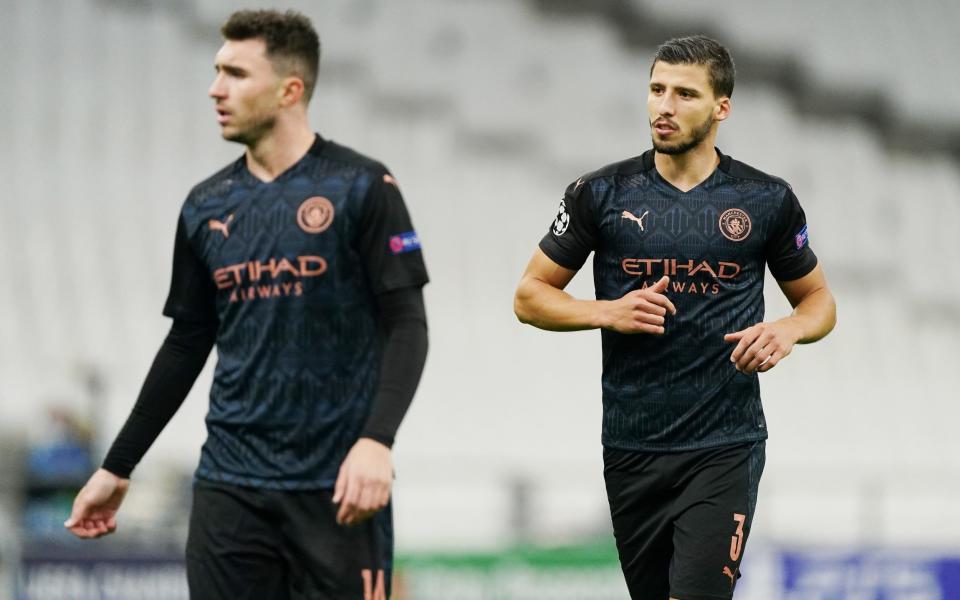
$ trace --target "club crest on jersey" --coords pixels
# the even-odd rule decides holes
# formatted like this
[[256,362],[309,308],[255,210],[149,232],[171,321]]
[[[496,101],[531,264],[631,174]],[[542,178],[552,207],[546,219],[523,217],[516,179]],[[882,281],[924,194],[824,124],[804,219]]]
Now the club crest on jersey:
[[552,227],[553,234],[559,236],[563,235],[568,228],[570,223],[570,215],[567,210],[564,199],[563,198],[560,202],[559,210]]
[[735,208],[731,208],[723,212],[719,219],[719,227],[722,234],[728,239],[735,242],[742,241],[748,237],[751,231],[752,227],[751,221],[749,215],[743,210]]
[[321,196],[315,196],[305,200],[300,206],[297,212],[297,221],[300,227],[307,233],[316,234],[325,231],[332,223],[334,216],[334,207],[330,200]]

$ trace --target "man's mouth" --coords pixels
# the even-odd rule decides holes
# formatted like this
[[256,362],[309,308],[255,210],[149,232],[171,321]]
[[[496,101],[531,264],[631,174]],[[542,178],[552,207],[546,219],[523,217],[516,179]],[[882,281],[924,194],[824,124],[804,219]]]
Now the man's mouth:
[[653,129],[655,133],[662,136],[666,136],[678,131],[678,127],[664,120],[657,120],[653,125]]

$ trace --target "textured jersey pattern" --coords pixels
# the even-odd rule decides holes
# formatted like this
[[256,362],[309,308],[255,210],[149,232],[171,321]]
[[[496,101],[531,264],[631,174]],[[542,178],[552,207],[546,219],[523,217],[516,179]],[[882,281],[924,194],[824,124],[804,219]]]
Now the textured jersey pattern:
[[651,285],[665,275],[671,278],[667,294],[677,308],[676,316],[667,316],[664,335],[626,335],[603,330],[603,445],[629,450],[678,451],[763,439],[767,436],[757,376],[738,373],[729,359],[733,346],[723,340],[724,334],[738,331],[764,320],[763,280],[768,262],[775,275],[796,278],[812,270],[817,260],[807,245],[796,249],[793,233],[801,229],[804,216],[787,184],[721,155],[721,165],[707,180],[684,194],[657,174],[651,153],[606,167],[569,186],[563,203],[569,224],[559,228],[556,221],[540,246],[551,259],[568,268],[580,268],[590,249],[594,251],[593,267],[597,300],[611,300]]
[[[207,419],[208,437],[202,450],[197,476],[208,480],[275,489],[304,489],[331,487],[343,458],[357,438],[368,416],[379,378],[382,344],[376,316],[374,291],[383,289],[380,280],[389,279],[392,287],[424,284],[426,277],[419,254],[405,264],[419,264],[419,268],[394,270],[387,276],[372,275],[360,250],[361,226],[372,185],[395,184],[382,166],[333,143],[319,141],[306,157],[271,183],[263,183],[251,175],[241,159],[194,189],[185,203],[181,218],[188,242],[211,291],[175,288],[164,312],[173,317],[190,318],[210,310],[219,321],[217,341],[218,356]],[[394,227],[398,234],[413,229],[403,207]],[[390,254],[389,239],[384,238],[380,250],[385,257]],[[398,193],[391,201],[402,203]]]

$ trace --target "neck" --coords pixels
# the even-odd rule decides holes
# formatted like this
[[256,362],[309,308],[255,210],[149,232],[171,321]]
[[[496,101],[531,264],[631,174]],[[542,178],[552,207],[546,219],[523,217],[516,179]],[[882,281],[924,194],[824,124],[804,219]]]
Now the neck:
[[684,192],[688,191],[701,183],[709,177],[719,164],[719,159],[714,146],[714,136],[710,136],[700,144],[683,154],[671,155],[656,152],[654,159],[657,170],[662,177],[674,186]]
[[271,131],[248,146],[245,154],[247,167],[253,175],[265,182],[272,181],[303,158],[315,141],[315,135],[310,127],[305,114],[290,119],[279,119]]

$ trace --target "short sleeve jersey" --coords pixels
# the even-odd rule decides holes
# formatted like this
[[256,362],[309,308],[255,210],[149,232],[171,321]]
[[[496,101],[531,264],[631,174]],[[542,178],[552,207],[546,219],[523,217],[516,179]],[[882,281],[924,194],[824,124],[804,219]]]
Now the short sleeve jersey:
[[805,216],[789,184],[719,153],[720,165],[701,185],[682,193],[657,173],[652,149],[641,156],[616,163],[581,178],[567,188],[557,217],[539,246],[547,256],[561,266],[577,271],[592,251],[596,299],[613,300],[654,284],[665,275],[670,278],[667,294],[678,310],[676,316],[667,315],[663,336],[602,331],[603,361],[603,445],[614,448],[649,451],[679,451],[764,439],[767,435],[757,375],[739,373],[729,359],[734,347],[723,340],[725,334],[741,330],[764,320],[763,282],[766,265],[777,280],[798,279],[813,270],[818,261],[808,243]]
[[393,290],[424,285],[428,279],[418,239],[395,180],[383,165],[319,136],[305,157],[269,184],[251,175],[242,157],[193,189],[182,207],[176,238],[172,284],[163,313],[176,319],[217,323],[217,361],[206,422],[208,433],[196,474],[201,479],[272,489],[317,489],[333,487],[340,464],[368,418],[379,378],[383,341],[376,310],[376,295]]

